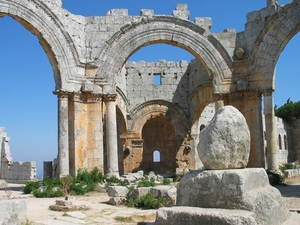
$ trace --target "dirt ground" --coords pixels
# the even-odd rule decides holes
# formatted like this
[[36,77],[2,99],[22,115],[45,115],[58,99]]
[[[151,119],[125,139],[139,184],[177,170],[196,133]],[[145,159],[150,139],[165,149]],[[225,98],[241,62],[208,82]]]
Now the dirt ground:
[[[90,210],[79,212],[76,214],[53,211],[49,210],[49,206],[55,204],[55,200],[64,198],[37,198],[27,195],[23,195],[21,191],[22,185],[10,184],[8,189],[0,188],[0,195],[10,195],[10,198],[23,198],[27,203],[27,214],[28,224],[36,225],[41,224],[83,224],[81,223],[90,224],[108,224],[112,225],[125,224],[131,225],[136,224],[152,224],[155,219],[156,210],[142,210],[120,206],[113,206],[106,203],[109,198],[107,193],[92,192],[84,196],[76,196],[73,204],[85,205],[91,208]],[[281,193],[284,202],[289,210],[294,213],[300,213],[300,175],[299,177],[287,179],[286,182],[287,184],[275,186]],[[71,216],[74,220],[70,222],[59,222],[61,218],[66,218],[66,216]],[[74,222],[77,218],[79,220]]]
[[[296,176],[298,177],[286,179],[285,184],[283,185],[279,185],[275,186],[281,193],[283,200],[287,207],[290,211],[299,211],[300,214],[300,176]],[[300,220],[299,223],[300,225]]]

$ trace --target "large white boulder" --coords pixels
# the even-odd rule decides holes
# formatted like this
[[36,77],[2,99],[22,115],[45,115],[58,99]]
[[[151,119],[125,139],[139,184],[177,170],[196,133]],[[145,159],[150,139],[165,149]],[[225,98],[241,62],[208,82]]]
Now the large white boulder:
[[216,169],[214,170],[230,169],[245,168],[248,162],[250,151],[250,132],[244,116],[237,109],[232,106],[224,106],[216,111],[216,113],[211,122],[201,132],[199,136],[198,153],[200,158],[206,169]]

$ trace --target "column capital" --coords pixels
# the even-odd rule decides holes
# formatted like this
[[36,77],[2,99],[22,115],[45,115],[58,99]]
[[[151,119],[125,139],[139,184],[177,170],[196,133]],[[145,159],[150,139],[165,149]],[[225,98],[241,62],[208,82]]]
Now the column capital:
[[107,95],[103,95],[103,98],[105,102],[116,101],[117,97],[117,94],[105,94]]
[[79,92],[74,92],[70,94],[70,99],[73,101],[81,101],[81,93]]
[[272,95],[274,91],[273,89],[266,89],[262,91],[263,95],[266,96],[272,96]]
[[53,91],[53,94],[58,96],[59,99],[64,98],[68,98],[70,94],[70,92],[62,90],[55,90],[57,91]]
[[85,100],[88,102],[92,102],[96,103],[97,102],[101,102],[102,98],[102,95],[101,94],[87,93],[85,95]]

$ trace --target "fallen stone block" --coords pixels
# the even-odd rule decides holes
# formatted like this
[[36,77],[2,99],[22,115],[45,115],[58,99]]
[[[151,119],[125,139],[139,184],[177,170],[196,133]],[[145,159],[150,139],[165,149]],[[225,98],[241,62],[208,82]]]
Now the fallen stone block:
[[108,204],[113,205],[119,205],[123,204],[124,201],[125,203],[126,198],[122,197],[111,197],[108,202]]
[[165,202],[165,206],[171,206],[176,205],[177,189],[175,186],[170,186],[163,185],[154,187],[153,188],[151,192],[153,196],[153,197],[157,198],[160,197],[164,198]]
[[151,192],[152,186],[151,188],[149,187],[142,187],[134,189],[130,197],[134,200],[136,201],[137,200],[141,197],[146,195]]
[[111,197],[126,197],[126,196],[128,192],[129,191],[127,187],[121,186],[109,186],[108,189],[108,196]]
[[25,224],[26,220],[26,216],[27,204],[25,200],[1,200],[0,203],[0,225],[10,225]]

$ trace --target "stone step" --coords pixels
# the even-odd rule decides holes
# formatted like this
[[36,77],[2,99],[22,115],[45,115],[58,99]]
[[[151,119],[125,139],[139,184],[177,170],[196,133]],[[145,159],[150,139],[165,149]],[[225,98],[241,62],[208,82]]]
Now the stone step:
[[206,208],[190,207],[181,206],[166,208],[161,208],[157,211],[157,215],[155,225],[171,225],[194,224],[208,224],[229,225],[241,225],[239,224],[248,225],[257,225],[252,212],[243,210],[230,210],[226,209]]
[[4,180],[0,179],[0,188],[4,188],[8,186],[7,182]]

